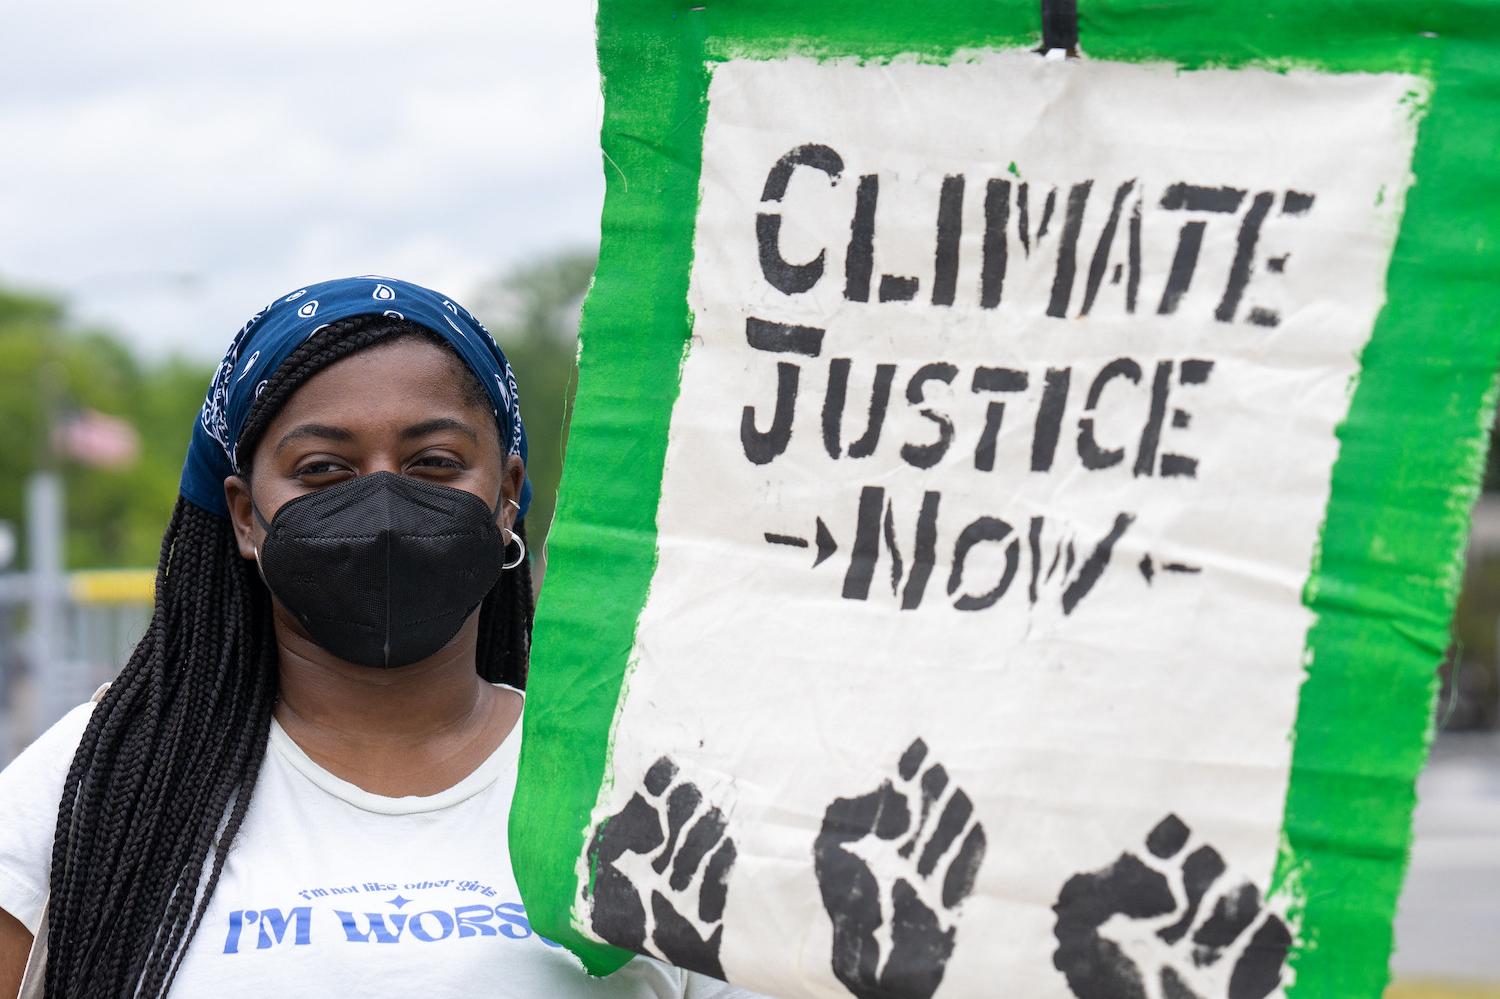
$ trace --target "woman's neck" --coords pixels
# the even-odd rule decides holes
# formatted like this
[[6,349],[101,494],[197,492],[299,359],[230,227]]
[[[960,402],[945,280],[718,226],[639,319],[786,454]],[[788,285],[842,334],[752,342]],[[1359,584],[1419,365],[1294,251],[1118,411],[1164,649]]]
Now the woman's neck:
[[359,666],[336,659],[279,620],[275,623],[280,662],[280,697],[274,715],[285,731],[313,760],[337,776],[373,793],[389,796],[434,794],[456,784],[486,760],[508,735],[520,714],[520,696],[485,682],[476,672],[477,614],[449,644],[432,657],[404,667],[384,669]]

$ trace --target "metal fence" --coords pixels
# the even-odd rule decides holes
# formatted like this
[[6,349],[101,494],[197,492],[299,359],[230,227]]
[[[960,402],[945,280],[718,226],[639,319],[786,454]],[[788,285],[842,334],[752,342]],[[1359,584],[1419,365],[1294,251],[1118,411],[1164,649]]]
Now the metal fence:
[[113,570],[73,573],[62,576],[52,601],[55,617],[50,641],[39,642],[34,626],[38,596],[36,582],[27,574],[0,575],[0,765],[6,762],[70,708],[85,701],[98,685],[114,676],[144,632],[150,618],[154,583],[152,570]]

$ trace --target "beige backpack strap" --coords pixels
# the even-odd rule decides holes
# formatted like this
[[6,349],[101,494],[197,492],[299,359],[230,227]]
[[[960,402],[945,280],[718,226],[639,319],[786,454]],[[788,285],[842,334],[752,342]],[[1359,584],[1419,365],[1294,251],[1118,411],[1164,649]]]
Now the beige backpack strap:
[[[49,902],[44,902],[37,928],[22,979],[17,999],[43,999],[43,993],[47,960],[48,916]],[[102,699],[110,685],[107,681],[95,691],[91,698],[92,702],[97,703]]]
[[20,986],[17,999],[42,999],[47,961],[48,905],[44,904]]

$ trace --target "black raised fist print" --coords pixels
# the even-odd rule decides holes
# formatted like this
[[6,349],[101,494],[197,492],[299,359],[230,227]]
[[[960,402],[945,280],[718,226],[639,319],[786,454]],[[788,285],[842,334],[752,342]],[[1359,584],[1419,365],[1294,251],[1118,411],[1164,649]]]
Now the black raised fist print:
[[594,873],[592,888],[584,891],[593,930],[604,941],[641,953],[654,954],[675,965],[723,979],[720,955],[728,877],[737,855],[722,811],[706,802],[696,785],[680,778],[676,765],[664,756],[646,772],[642,789],[634,794],[621,811],[599,824],[588,849],[589,866]]
[[815,873],[833,929],[832,970],[841,983],[858,999],[929,999],[938,987],[954,949],[958,907],[971,892],[987,846],[983,827],[975,820],[972,802],[937,762],[925,764],[928,749],[919,738],[905,752],[897,766],[897,777],[858,797],[836,799],[828,807],[814,846]]
[[1057,947],[1053,959],[1077,999],[1261,999],[1277,989],[1293,938],[1284,920],[1265,907],[1255,884],[1226,877],[1226,863],[1214,848],[1205,844],[1189,850],[1190,829],[1175,815],[1168,815],[1146,836],[1146,858],[1125,852],[1107,868],[1073,876],[1065,883],[1055,906]]

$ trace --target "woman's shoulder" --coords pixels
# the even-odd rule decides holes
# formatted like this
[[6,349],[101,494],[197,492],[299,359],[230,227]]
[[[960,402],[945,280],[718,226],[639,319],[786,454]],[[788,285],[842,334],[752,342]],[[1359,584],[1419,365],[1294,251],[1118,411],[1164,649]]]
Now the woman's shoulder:
[[54,830],[65,779],[79,743],[95,707],[92,701],[76,707],[53,725],[0,772],[0,864],[0,906],[34,932],[46,894]]
[[95,706],[95,701],[91,700],[72,709],[37,738],[0,772],[0,799],[4,804],[3,811],[9,813],[13,802],[20,803],[12,795],[24,789],[57,780],[57,797],[61,792],[61,781],[69,767]]

